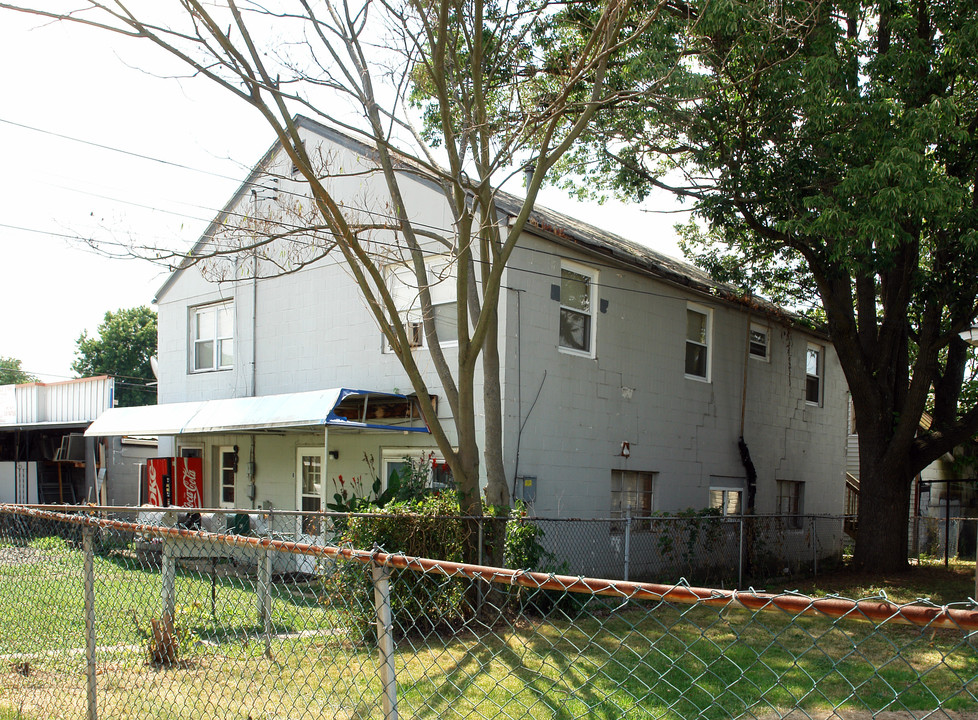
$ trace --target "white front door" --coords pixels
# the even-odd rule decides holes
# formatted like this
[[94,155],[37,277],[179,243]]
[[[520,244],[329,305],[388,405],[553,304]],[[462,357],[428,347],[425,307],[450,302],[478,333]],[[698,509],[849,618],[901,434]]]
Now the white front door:
[[[324,487],[323,482],[324,460],[324,448],[305,447],[297,449],[297,468],[296,472],[297,486],[297,507],[305,512],[318,512],[322,510],[324,505],[323,497]],[[318,535],[320,528],[319,518],[308,518],[304,516],[301,527],[304,534]]]

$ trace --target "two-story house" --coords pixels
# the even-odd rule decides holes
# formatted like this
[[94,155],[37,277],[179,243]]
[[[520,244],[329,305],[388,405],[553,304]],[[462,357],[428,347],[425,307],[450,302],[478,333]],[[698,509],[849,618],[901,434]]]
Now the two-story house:
[[[526,498],[537,516],[610,517],[714,506],[732,514],[743,511],[749,490],[737,439],[744,437],[757,472],[755,512],[842,513],[846,428],[846,386],[828,337],[764,302],[746,302],[696,268],[561,214],[537,207],[506,269],[498,308],[505,469],[516,498]],[[391,354],[342,261],[329,256],[289,274],[212,283],[192,264],[175,271],[159,291],[159,407],[110,411],[90,432],[96,434],[160,434],[163,454],[203,457],[205,505],[318,509],[352,478],[387,474],[409,455],[438,453],[409,399],[410,382],[395,356]],[[227,205],[223,216],[252,212],[264,177],[277,176],[279,192],[302,193],[301,180],[290,181],[290,162],[276,143]],[[369,167],[371,148],[328,127],[300,117],[307,147],[323,147],[337,165]],[[444,228],[452,222],[438,187],[419,176],[403,177],[405,200],[420,222]],[[346,200],[352,207],[383,195],[369,172],[351,182]],[[432,289],[435,306],[455,301],[451,282]],[[504,216],[516,213],[517,200],[500,193],[496,210]],[[419,334],[415,351],[420,367],[427,367],[425,339]],[[199,241],[205,247],[222,218]],[[449,415],[448,403],[438,403],[439,416]],[[432,371],[430,387],[437,394],[440,387]],[[334,388],[360,388],[352,395]]]

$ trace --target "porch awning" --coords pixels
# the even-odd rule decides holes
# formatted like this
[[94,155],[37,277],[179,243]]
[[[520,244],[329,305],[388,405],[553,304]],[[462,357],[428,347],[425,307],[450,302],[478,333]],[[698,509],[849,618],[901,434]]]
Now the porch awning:
[[157,435],[177,435],[313,428],[328,426],[413,432],[429,432],[418,413],[415,400],[404,395],[339,388],[298,393],[109,409],[97,418],[86,432],[86,436]]

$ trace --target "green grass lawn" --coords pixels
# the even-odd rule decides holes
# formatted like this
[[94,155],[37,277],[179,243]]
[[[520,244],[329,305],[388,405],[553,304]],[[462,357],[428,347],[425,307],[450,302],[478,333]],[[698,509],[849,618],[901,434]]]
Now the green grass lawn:
[[[893,710],[978,710],[978,655],[963,633],[892,626],[877,631],[871,624],[704,607],[589,599],[560,603],[546,618],[536,613],[456,627],[454,632],[401,629],[395,657],[401,717],[490,718],[729,718],[747,713],[775,717],[797,706],[814,715],[839,707],[851,712]],[[278,583],[273,591],[273,636],[267,639],[256,625],[255,578],[211,577],[183,568],[177,579],[178,628],[186,634],[177,665],[161,669],[148,664],[146,629],[160,610],[159,570],[134,566],[128,554],[96,558],[99,716],[171,718],[378,718],[381,687],[375,646],[347,622],[349,602],[369,603],[373,599],[321,593],[317,583]],[[80,553],[38,543],[27,561],[0,565],[0,718],[85,717],[84,630]],[[886,590],[897,601],[929,596],[940,602],[963,570],[949,574],[930,569]],[[859,596],[887,579],[853,579],[840,593]],[[822,580],[810,590],[823,594],[828,586]]]

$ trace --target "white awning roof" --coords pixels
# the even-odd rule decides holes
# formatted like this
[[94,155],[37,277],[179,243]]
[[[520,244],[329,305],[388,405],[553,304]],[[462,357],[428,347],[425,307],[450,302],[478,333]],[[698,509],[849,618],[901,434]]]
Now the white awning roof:
[[428,432],[423,424],[419,427],[409,420],[393,419],[383,424],[374,423],[364,417],[353,419],[337,415],[334,410],[348,396],[363,396],[366,404],[372,399],[407,400],[406,396],[340,388],[297,393],[111,409],[104,412],[86,431],[86,436],[156,435],[178,435],[321,427],[325,425],[420,432]]

